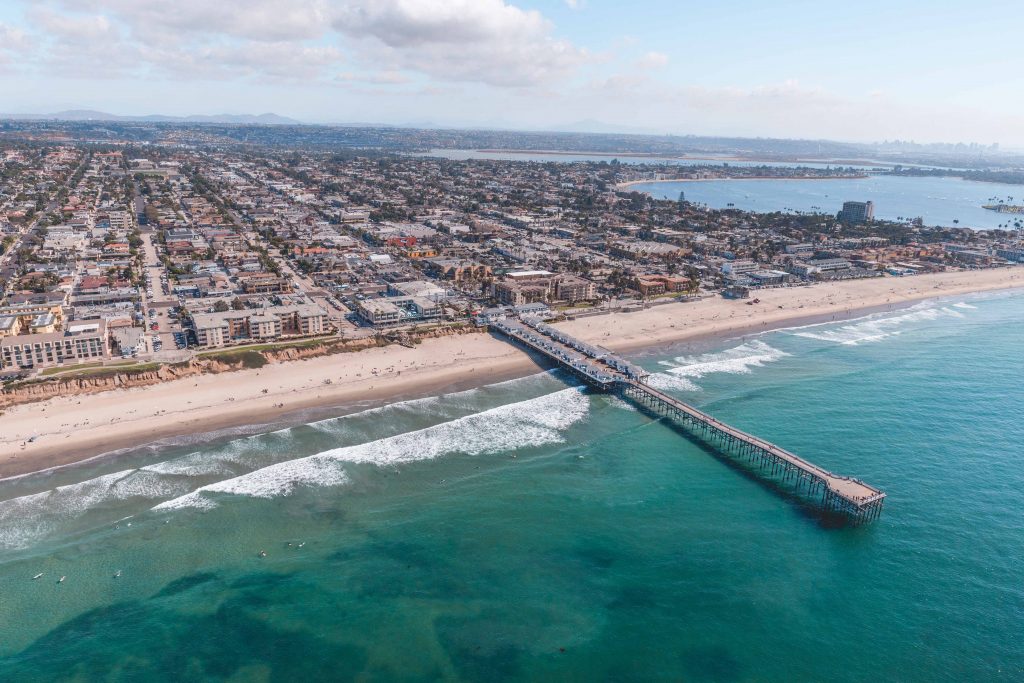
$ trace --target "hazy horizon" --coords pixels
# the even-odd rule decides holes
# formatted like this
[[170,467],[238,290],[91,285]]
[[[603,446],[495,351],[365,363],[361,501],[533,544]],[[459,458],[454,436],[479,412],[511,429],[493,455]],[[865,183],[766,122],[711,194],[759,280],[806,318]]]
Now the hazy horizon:
[[735,0],[713,8],[657,1],[629,8],[591,0],[377,0],[224,1],[216,4],[187,0],[163,7],[120,0],[15,0],[0,7],[0,82],[7,96],[0,111],[18,116],[87,108],[127,116],[271,112],[311,124],[370,122],[391,125],[553,130],[593,120],[610,129],[647,134],[822,139],[856,142],[891,140],[1024,146],[1024,71],[1011,49],[1018,6],[996,0],[982,0],[965,7],[935,7],[920,0],[895,5],[874,0],[847,7],[790,4],[768,7],[745,0]]

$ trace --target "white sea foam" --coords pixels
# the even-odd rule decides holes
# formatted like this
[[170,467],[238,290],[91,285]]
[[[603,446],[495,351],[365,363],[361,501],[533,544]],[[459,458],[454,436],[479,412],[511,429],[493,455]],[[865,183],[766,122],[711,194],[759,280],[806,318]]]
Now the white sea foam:
[[190,477],[228,475],[233,472],[229,465],[239,460],[243,454],[242,443],[237,441],[229,443],[219,453],[195,453],[168,461],[160,462],[145,466],[141,470],[163,475],[185,476]]
[[706,375],[715,373],[742,374],[750,373],[752,368],[760,367],[779,360],[788,354],[760,340],[754,340],[721,352],[679,357],[660,363],[669,368],[666,372],[653,375],[648,381],[657,388],[699,391],[700,387],[693,381]]
[[[439,396],[424,397],[377,406],[338,417],[325,418],[297,426],[283,428],[269,433],[247,435],[226,443],[212,452],[204,451],[145,466],[143,470],[169,475],[197,477],[210,476],[233,476],[240,468],[249,469],[270,464],[264,455],[271,451],[275,453],[287,452],[294,429],[312,429],[335,438],[341,437],[351,430],[352,420],[377,418],[398,412],[414,413],[420,418],[426,414],[433,414],[438,417],[451,419],[471,409],[479,402],[481,391],[514,387],[537,382],[549,378],[553,371],[546,371],[529,376],[505,381],[481,387]],[[279,438],[281,443],[266,443]]]
[[336,486],[347,482],[347,477],[340,462],[316,456],[287,461],[256,470],[250,473],[205,486],[185,495],[158,504],[153,510],[164,510],[188,508],[209,509],[216,506],[215,502],[203,494],[210,493],[221,493],[263,498],[270,498],[291,494],[298,486]]
[[154,509],[163,510],[188,507],[207,508],[213,503],[208,494],[230,494],[264,498],[290,494],[299,486],[330,486],[344,483],[347,479],[344,470],[344,463],[370,463],[378,465],[392,465],[457,453],[480,455],[559,442],[563,440],[561,432],[587,415],[590,399],[576,387],[537,398],[488,410],[422,429],[352,446],[343,447],[273,465],[236,477],[199,488],[189,494],[157,505]]
[[631,403],[617,396],[609,395],[607,398],[609,404],[617,409],[632,412],[637,412],[637,408]]
[[962,313],[948,307],[938,308],[928,305],[914,308],[903,314],[891,316],[870,316],[857,322],[830,329],[826,328],[833,323],[804,327],[798,332],[792,333],[796,336],[852,346],[866,343],[875,342],[901,334],[901,327],[911,323],[935,320],[944,317],[963,317]]
[[669,372],[652,374],[648,379],[647,383],[654,388],[661,390],[694,391],[701,391],[701,387],[685,377],[676,375]]
[[92,508],[113,501],[135,498],[158,499],[181,494],[189,488],[185,483],[166,479],[157,474],[135,470],[124,470],[65,486],[0,502],[0,547],[20,547],[47,534],[61,524],[73,520]]
[[965,302],[960,302],[953,304],[954,307],[964,309],[968,309],[975,310],[978,308],[972,305]]
[[[131,499],[165,500],[155,507],[168,510],[176,507],[209,508],[217,503],[206,495],[214,493],[267,497],[288,495],[299,486],[328,486],[345,484],[344,462],[373,462],[388,464],[461,452],[477,454],[559,441],[559,431],[585,416],[589,399],[577,389],[568,389],[553,394],[453,419],[426,429],[327,451],[310,457],[274,462],[288,455],[294,431],[307,426],[284,428],[268,434],[242,436],[219,446],[132,470],[126,470],[0,502],[0,548],[23,547],[68,526],[87,511]],[[386,411],[407,409],[421,415],[425,412],[440,417],[454,411],[457,415],[472,407],[475,389],[441,397],[432,397],[382,406],[332,420],[333,426],[322,430],[336,436],[345,433],[347,419],[381,417]],[[501,387],[512,382],[535,381],[551,373],[545,373],[492,386]],[[220,480],[197,489],[203,478]],[[238,471],[252,470],[238,477]]]

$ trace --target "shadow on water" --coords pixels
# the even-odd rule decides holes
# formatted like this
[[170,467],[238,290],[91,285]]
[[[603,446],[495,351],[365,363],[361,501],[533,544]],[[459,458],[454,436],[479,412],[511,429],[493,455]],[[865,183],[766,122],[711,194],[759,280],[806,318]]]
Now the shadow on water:
[[674,431],[702,451],[710,455],[733,471],[762,486],[778,496],[793,507],[801,516],[812,521],[824,529],[850,529],[861,525],[845,514],[827,510],[817,503],[817,497],[810,497],[778,478],[772,476],[752,463],[747,464],[724,449],[716,446],[670,418],[663,416],[641,404],[633,403],[638,410]]
[[727,648],[723,646],[713,646],[715,647],[692,648],[682,653],[681,660],[689,671],[694,680],[721,682],[737,681],[745,679],[744,668],[738,658]]
[[[812,521],[824,529],[848,529],[862,525],[844,513],[825,509],[812,498],[798,491],[778,478],[774,478],[751,464],[747,465],[723,449],[715,446],[686,428],[681,424],[656,412],[643,404],[623,398],[642,413],[664,424],[678,433],[700,449],[717,459],[734,471],[763,486],[777,495],[792,506],[801,516]],[[551,361],[532,351],[525,351],[539,365],[553,366]],[[572,383],[575,379],[571,374],[559,368],[555,376],[567,383]],[[588,386],[584,390],[587,395],[607,395],[606,393]]]
[[211,572],[204,572],[183,577],[169,583],[152,597],[159,598],[173,596],[187,591],[197,586],[216,580],[218,575]]
[[350,680],[364,673],[368,658],[363,646],[328,641],[304,629],[274,627],[265,612],[266,603],[287,604],[300,602],[311,604],[327,598],[309,585],[296,586],[276,575],[252,575],[236,583],[208,602],[209,612],[179,611],[175,597],[209,584],[216,577],[205,572],[173,581],[151,598],[112,604],[87,612],[63,622],[16,655],[0,660],[0,681],[97,680],[139,680],[152,681],[225,680],[237,675],[238,680]]

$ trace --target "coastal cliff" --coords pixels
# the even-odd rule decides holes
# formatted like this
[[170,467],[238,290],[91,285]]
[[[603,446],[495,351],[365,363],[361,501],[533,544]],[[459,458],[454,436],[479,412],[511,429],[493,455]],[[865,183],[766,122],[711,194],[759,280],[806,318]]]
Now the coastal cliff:
[[258,368],[268,364],[286,363],[341,353],[348,353],[394,343],[415,344],[425,339],[480,332],[474,327],[446,327],[419,331],[392,338],[372,337],[355,340],[325,340],[319,343],[264,349],[228,349],[197,356],[187,362],[155,366],[151,364],[135,368],[104,368],[92,369],[83,374],[33,379],[11,384],[0,391],[0,410],[21,404],[42,401],[55,397],[88,395],[115,390],[142,387],[200,375],[225,373]]

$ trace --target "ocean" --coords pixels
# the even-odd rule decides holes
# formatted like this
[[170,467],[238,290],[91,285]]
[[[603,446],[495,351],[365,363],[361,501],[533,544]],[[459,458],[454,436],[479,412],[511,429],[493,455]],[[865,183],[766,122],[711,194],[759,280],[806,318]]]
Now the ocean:
[[0,482],[0,681],[104,680],[137,681],[447,680],[898,681],[1024,680],[1024,393],[1020,360],[1024,331],[1024,295],[1003,293],[940,300],[858,319],[667,348],[632,357],[654,372],[655,385],[837,473],[857,476],[889,493],[881,519],[863,527],[828,524],[800,499],[781,494],[712,450],[617,398],[591,393],[557,371],[436,397],[338,411],[339,417],[154,444],[75,466]]

